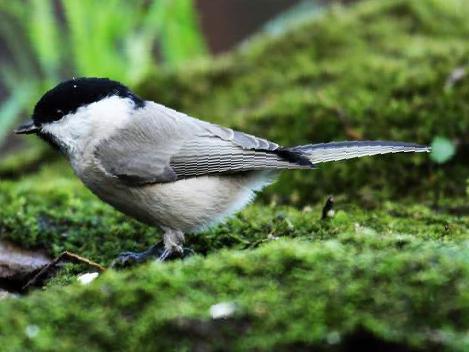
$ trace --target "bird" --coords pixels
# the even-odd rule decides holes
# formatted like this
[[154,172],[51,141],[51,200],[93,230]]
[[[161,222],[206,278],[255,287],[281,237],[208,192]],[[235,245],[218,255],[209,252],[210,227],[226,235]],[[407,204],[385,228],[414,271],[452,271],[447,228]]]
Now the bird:
[[155,245],[143,252],[123,252],[117,258],[123,263],[144,261],[152,257],[160,261],[185,255],[184,235],[199,233],[225,220],[249,204],[260,190],[272,183],[281,171],[296,169],[314,169],[321,163],[381,154],[403,152],[430,152],[430,147],[413,143],[390,141],[342,141],[285,147],[274,142],[192,117],[150,100],[144,100],[120,82],[106,78],[82,77],[63,81],[45,93],[36,103],[30,120],[15,130],[16,134],[35,134],[65,155],[78,178],[99,198],[121,212],[139,221],[162,230],[162,249]]

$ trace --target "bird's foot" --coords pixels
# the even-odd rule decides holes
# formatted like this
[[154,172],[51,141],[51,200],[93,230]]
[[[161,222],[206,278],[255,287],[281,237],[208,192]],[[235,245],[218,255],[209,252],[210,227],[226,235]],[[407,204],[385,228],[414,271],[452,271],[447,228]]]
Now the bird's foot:
[[[159,255],[158,261],[161,262],[166,261],[170,259],[181,258],[185,258],[185,252],[183,247],[184,239],[184,234],[182,231],[176,230],[169,228],[162,228],[166,231],[163,236],[164,250],[160,256]],[[194,252],[192,250],[188,250],[189,255]]]
[[126,252],[120,253],[118,257],[111,263],[111,267],[121,268],[128,267],[148,261],[156,259],[160,262],[169,261],[179,259],[185,259],[191,256],[196,253],[190,248],[183,248],[182,246],[180,251],[172,251],[164,248],[164,246],[160,243],[151,247],[147,250],[143,252]]
[[170,261],[170,260],[181,259],[185,259],[195,254],[194,250],[190,248],[186,247],[180,247],[180,249],[175,251],[170,249],[165,249],[161,254],[158,259],[159,262]]
[[163,244],[159,243],[142,252],[124,252],[120,253],[116,259],[115,258],[111,264],[111,267],[129,267],[153,259],[157,258],[161,256],[165,250]]

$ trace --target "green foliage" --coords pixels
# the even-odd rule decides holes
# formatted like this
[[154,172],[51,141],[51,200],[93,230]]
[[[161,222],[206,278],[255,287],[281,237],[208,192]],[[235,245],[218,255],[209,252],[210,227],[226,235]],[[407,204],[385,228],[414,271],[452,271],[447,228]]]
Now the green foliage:
[[0,78],[11,96],[0,108],[0,141],[21,111],[30,111],[34,102],[41,94],[62,79],[74,76],[93,76],[108,77],[133,85],[143,79],[154,65],[157,43],[161,54],[161,63],[172,66],[205,53],[205,46],[199,30],[195,11],[191,0],[154,0],[149,2],[144,0],[130,1],[118,0],[102,1],[82,0],[84,1],[62,0],[58,3],[64,11],[62,19],[53,0],[29,0],[22,2],[1,2],[0,7],[0,37],[5,44],[12,59],[3,65]]
[[32,98],[34,94],[34,86],[25,84],[18,82],[18,84],[12,91],[9,97],[0,107],[0,142],[9,132],[9,130],[12,126],[13,122],[17,120],[18,116],[25,110],[26,106],[30,103]]
[[161,34],[161,51],[164,58],[168,65],[173,67],[177,66],[191,58],[199,56],[205,52],[205,45],[203,39],[198,31],[194,30],[197,26],[196,19],[193,8],[192,0],[180,0],[176,1],[170,0],[160,0],[154,2],[152,14],[146,21],[160,24],[159,30]]
[[[350,8],[336,7],[280,35],[263,35],[233,53],[218,59],[197,63],[176,71],[158,72],[147,78],[138,90],[141,95],[196,116],[269,138],[284,145],[351,139],[387,139],[429,144],[437,134],[456,142],[467,139],[469,108],[469,76],[461,77],[449,91],[444,86],[454,69],[467,65],[469,28],[469,1],[444,1],[398,0],[393,1],[367,1]],[[387,196],[401,197],[402,192],[426,195],[433,184],[431,160],[428,155],[405,155],[367,158],[321,166],[312,173],[305,172],[285,173],[274,189],[275,197],[282,201],[303,203],[319,199],[325,194],[345,192],[357,198],[376,188]],[[459,154],[443,166],[445,176],[442,185],[442,192],[462,195],[469,168],[466,156]]]

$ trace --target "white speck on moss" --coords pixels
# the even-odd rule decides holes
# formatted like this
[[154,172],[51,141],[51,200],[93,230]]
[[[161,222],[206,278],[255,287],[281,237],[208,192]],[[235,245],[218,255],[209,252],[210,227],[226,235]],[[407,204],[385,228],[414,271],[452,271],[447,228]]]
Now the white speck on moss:
[[29,325],[25,328],[25,333],[27,337],[31,339],[36,337],[38,334],[40,330],[38,326],[33,324]]
[[334,345],[340,343],[341,339],[341,338],[340,334],[336,331],[335,331],[328,333],[326,338],[328,343],[329,344]]
[[232,302],[222,302],[211,306],[209,310],[212,319],[225,319],[233,315],[236,310],[236,305]]
[[96,279],[99,275],[99,273],[98,272],[95,272],[91,273],[86,273],[81,275],[77,278],[80,283],[84,285],[88,285],[89,284]]

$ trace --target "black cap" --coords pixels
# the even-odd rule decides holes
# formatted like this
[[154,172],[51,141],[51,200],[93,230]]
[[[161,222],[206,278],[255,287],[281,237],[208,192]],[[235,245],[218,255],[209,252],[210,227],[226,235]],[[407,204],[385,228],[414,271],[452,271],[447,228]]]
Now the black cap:
[[76,112],[81,107],[99,101],[106,97],[115,96],[131,99],[137,108],[144,106],[144,100],[133,93],[130,89],[118,82],[105,78],[75,78],[61,83],[44,94],[35,106],[31,121],[21,126],[15,130],[15,133],[22,134],[36,133],[42,124],[59,120],[66,115]]

